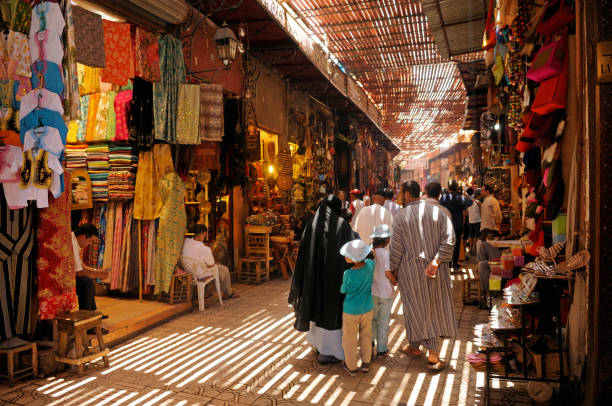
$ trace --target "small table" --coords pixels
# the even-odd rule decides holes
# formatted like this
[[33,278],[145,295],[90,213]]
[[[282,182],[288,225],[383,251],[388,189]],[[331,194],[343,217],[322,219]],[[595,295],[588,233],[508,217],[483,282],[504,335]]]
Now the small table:
[[[0,349],[0,354],[6,355],[7,359],[7,375],[0,374],[0,377],[7,378],[10,386],[14,386],[15,376],[23,377],[30,375],[35,379],[38,375],[38,356],[36,343],[28,343],[20,346],[8,349]],[[16,358],[18,363],[19,352],[31,351],[32,357],[32,366],[25,367],[15,370]]]
[[[105,347],[103,337],[101,325],[102,313],[94,311],[83,310],[73,312],[64,314],[57,317],[59,338],[59,355],[55,357],[56,362],[63,364],[76,365],[79,375],[83,373],[83,365],[102,357],[105,367],[109,367],[109,362],[108,357],[109,349]],[[97,352],[90,352],[87,329],[95,328],[99,349]],[[68,350],[68,340],[70,335],[73,335],[75,340],[75,357],[71,358],[67,356]]]

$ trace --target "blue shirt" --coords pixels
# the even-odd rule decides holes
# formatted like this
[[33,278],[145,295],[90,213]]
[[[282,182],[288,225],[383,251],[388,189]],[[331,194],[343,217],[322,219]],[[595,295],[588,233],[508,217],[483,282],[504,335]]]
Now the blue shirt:
[[358,315],[367,313],[373,309],[373,303],[371,291],[372,287],[373,277],[375,269],[375,261],[367,259],[363,267],[356,269],[351,268],[345,271],[343,275],[343,280],[340,291],[346,295],[344,301],[343,308],[343,312],[352,315]]

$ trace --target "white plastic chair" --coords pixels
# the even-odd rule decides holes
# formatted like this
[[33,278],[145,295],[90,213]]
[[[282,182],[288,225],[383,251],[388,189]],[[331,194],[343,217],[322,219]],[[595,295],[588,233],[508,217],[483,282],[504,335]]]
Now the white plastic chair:
[[[208,269],[212,271],[212,275],[198,281],[197,273],[195,269],[191,269],[192,275],[197,287],[198,297],[198,303],[199,311],[201,312],[205,310],[205,289],[208,284],[215,281],[216,288],[220,303],[221,307],[223,305],[221,292],[220,285],[218,265],[214,265],[213,267]],[[184,259],[189,260],[189,258],[182,257]]]
[[219,299],[220,305],[223,306],[222,297],[220,286],[219,275],[218,267],[215,265],[212,269],[213,275],[202,280],[196,280],[198,295],[198,299],[199,311],[205,311],[205,288],[210,282],[215,281],[216,288]]

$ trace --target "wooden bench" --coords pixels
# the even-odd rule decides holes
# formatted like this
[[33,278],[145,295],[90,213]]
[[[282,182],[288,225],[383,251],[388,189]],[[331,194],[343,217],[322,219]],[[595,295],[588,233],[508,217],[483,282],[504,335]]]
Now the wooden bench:
[[[17,347],[8,349],[0,349],[0,354],[7,356],[7,375],[0,374],[0,377],[7,379],[11,388],[14,384],[16,376],[23,377],[30,375],[35,379],[38,375],[38,360],[37,347],[36,343],[28,343]],[[27,351],[31,351],[32,362],[32,366],[24,366],[19,369],[15,369],[16,365],[19,366],[19,354]]]
[[[58,364],[58,370],[64,369],[62,364],[72,365],[76,365],[79,374],[83,373],[84,365],[98,359],[102,358],[105,367],[109,367],[108,355],[109,351],[105,346],[101,327],[102,313],[94,311],[82,310],[61,315],[56,318],[58,324],[59,342],[59,354],[54,358]],[[87,330],[95,328],[99,351],[93,352],[94,349],[89,347],[89,338]],[[75,348],[75,358],[68,357],[68,343],[70,336],[74,336]]]

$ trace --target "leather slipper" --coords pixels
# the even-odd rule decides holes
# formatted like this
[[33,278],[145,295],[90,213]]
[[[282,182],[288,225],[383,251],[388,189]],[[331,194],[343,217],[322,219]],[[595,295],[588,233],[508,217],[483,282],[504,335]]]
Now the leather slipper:
[[428,361],[428,363],[427,367],[431,370],[437,372],[441,371],[446,368],[447,364],[443,361],[440,360],[436,363],[432,363]]
[[400,352],[401,352],[410,357],[415,358],[419,358],[423,356],[424,355],[419,349],[419,352],[418,353],[411,351],[411,348],[409,344],[408,344],[401,347],[400,348]]

